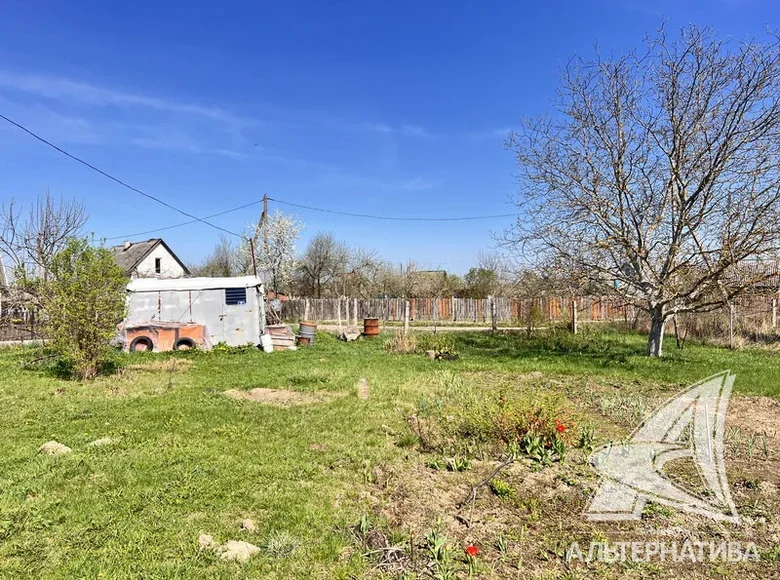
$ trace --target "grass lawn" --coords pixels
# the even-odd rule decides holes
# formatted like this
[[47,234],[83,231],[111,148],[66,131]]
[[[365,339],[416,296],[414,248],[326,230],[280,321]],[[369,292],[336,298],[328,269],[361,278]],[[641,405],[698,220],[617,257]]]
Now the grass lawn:
[[[774,403],[760,397],[780,397],[780,356],[767,350],[728,350],[691,344],[678,352],[668,343],[668,356],[660,360],[644,358],[645,338],[637,335],[593,333],[581,338],[545,332],[531,338],[515,335],[466,334],[449,337],[461,358],[455,361],[430,360],[419,354],[390,354],[381,339],[347,344],[321,333],[315,346],[294,352],[190,353],[120,355],[121,371],[86,384],[57,378],[46,366],[21,367],[39,353],[32,349],[0,349],[0,405],[5,409],[0,427],[0,578],[317,578],[398,577],[398,568],[384,567],[366,546],[366,521],[388,541],[413,554],[425,531],[441,522],[453,546],[469,541],[482,542],[485,561],[475,572],[480,577],[609,577],[675,577],[650,569],[570,570],[555,548],[527,551],[567,536],[550,531],[581,508],[595,480],[582,457],[573,452],[566,462],[542,471],[557,481],[580,481],[560,503],[512,504],[482,495],[475,509],[484,516],[463,527],[453,515],[444,493],[460,497],[497,459],[477,450],[471,469],[451,471],[427,468],[438,460],[430,450],[422,450],[408,423],[426,401],[457,407],[460,389],[557,394],[578,423],[594,422],[599,437],[628,434],[646,409],[689,384],[728,368],[736,373],[736,409],[742,396],[747,415],[755,401],[772,411]],[[780,513],[772,499],[751,495],[760,482],[778,477],[775,419],[764,426],[767,449],[762,458],[755,429],[741,423],[731,436],[735,476],[755,484],[742,497],[766,528],[751,528],[762,540],[763,566],[770,566],[780,533],[774,520]],[[225,389],[245,391],[259,387],[317,394],[318,402],[283,407],[225,397]],[[246,540],[262,549],[245,564],[222,561],[213,550],[198,547],[198,536],[207,533],[217,541]],[[745,577],[770,569],[736,567],[730,570],[701,569],[702,576]],[[518,466],[504,478],[518,489],[538,476],[527,466]],[[67,456],[39,455],[39,445],[53,439],[73,449]],[[515,546],[496,551],[497,521]],[[654,513],[655,524],[678,525],[674,514]],[[240,530],[244,518],[255,521],[256,531]],[[358,395],[360,379],[367,379],[368,397]],[[92,440],[110,436],[109,445],[88,446]],[[441,506],[425,494],[439,488]]]

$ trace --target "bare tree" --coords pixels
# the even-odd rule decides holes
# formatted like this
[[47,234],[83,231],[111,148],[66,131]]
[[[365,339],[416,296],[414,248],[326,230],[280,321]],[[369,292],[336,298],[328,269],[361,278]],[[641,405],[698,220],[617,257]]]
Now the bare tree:
[[45,195],[38,196],[26,210],[18,206],[14,200],[0,205],[0,251],[7,260],[16,276],[39,278],[47,282],[53,256],[66,246],[68,240],[80,234],[88,218],[83,202],[75,200],[54,199],[48,191]]
[[195,275],[199,276],[214,277],[229,277],[241,275],[243,266],[239,249],[223,234],[222,234],[218,243],[210,255],[206,258],[202,264],[192,269]]
[[328,286],[346,272],[349,259],[349,250],[344,244],[336,240],[331,233],[317,233],[309,242],[303,254],[299,259],[297,271],[301,293],[320,298],[327,292]]
[[381,277],[383,264],[375,251],[358,248],[348,249],[348,259],[345,267],[345,271],[340,277],[341,285],[340,294],[351,297],[370,298],[381,292]]
[[616,292],[651,316],[648,355],[660,357],[666,320],[678,313],[714,309],[754,285],[756,278],[742,274],[744,262],[768,257],[777,249],[780,238],[780,44],[776,37],[763,45],[752,42],[733,44],[718,40],[711,31],[691,26],[670,40],[663,30],[647,41],[647,50],[612,59],[572,60],[563,73],[557,114],[526,121],[521,130],[510,135],[508,146],[516,153],[522,187],[518,202],[524,217],[507,234],[508,244],[546,260],[561,259],[586,276],[591,287]]

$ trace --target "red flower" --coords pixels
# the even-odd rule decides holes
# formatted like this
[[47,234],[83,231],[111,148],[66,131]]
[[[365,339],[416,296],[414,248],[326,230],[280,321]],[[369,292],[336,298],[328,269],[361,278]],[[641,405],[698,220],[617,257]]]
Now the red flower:
[[566,426],[562,423],[560,421],[556,420],[556,429],[557,431],[562,433],[566,431]]
[[474,557],[479,553],[479,549],[477,546],[473,545],[468,545],[465,550],[469,557]]

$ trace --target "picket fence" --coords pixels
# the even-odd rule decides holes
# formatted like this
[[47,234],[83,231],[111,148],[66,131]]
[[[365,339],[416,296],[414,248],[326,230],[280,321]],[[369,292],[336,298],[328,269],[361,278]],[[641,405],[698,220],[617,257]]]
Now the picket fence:
[[[427,321],[487,323],[491,322],[491,301],[495,304],[496,322],[517,322],[522,321],[538,323],[568,319],[571,315],[571,298],[556,296],[532,298],[517,298],[499,297],[480,299],[458,298],[409,298],[409,317],[411,321]],[[396,298],[378,299],[330,298],[317,299],[305,298],[292,298],[282,303],[282,318],[288,321],[307,320],[334,321],[340,319],[345,320],[348,313],[350,319],[378,318],[384,321],[403,321],[406,300]],[[585,321],[621,320],[635,317],[634,309],[614,297],[596,296],[585,296],[577,299],[578,319]]]

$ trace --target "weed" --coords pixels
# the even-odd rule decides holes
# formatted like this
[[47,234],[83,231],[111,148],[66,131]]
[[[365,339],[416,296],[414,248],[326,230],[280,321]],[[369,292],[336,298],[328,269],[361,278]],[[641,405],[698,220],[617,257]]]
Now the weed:
[[452,548],[449,543],[449,538],[441,532],[440,526],[438,523],[436,527],[424,536],[429,556],[434,566],[435,571],[434,576],[437,580],[450,580],[455,578],[455,569],[452,554]]
[[365,535],[371,528],[371,523],[368,514],[363,513],[360,518],[356,527],[356,531],[361,535]]
[[457,456],[447,459],[446,463],[448,471],[459,472],[466,471],[471,469],[471,461],[468,457],[462,456]]
[[504,533],[500,533],[497,537],[495,543],[495,547],[498,552],[502,558],[507,555],[508,551],[508,539]]
[[284,558],[290,556],[297,550],[300,545],[300,541],[289,533],[285,531],[279,531],[274,533],[264,542],[263,547],[266,553],[270,556],[276,558]]
[[780,562],[780,545],[776,545],[768,550],[764,552],[761,556],[763,560],[770,562]]
[[417,350],[421,352],[430,351],[434,351],[439,358],[457,357],[458,353],[452,336],[441,334],[424,333],[418,335],[416,340]]
[[418,351],[417,340],[415,334],[406,334],[400,330],[396,330],[384,343],[384,349],[388,352],[396,354],[404,354]]
[[594,449],[594,443],[596,430],[594,426],[590,424],[586,424],[581,427],[577,446],[582,449],[587,453],[591,453]]
[[491,491],[498,497],[502,499],[513,500],[517,499],[517,492],[515,488],[505,481],[501,479],[495,478],[489,484]]

